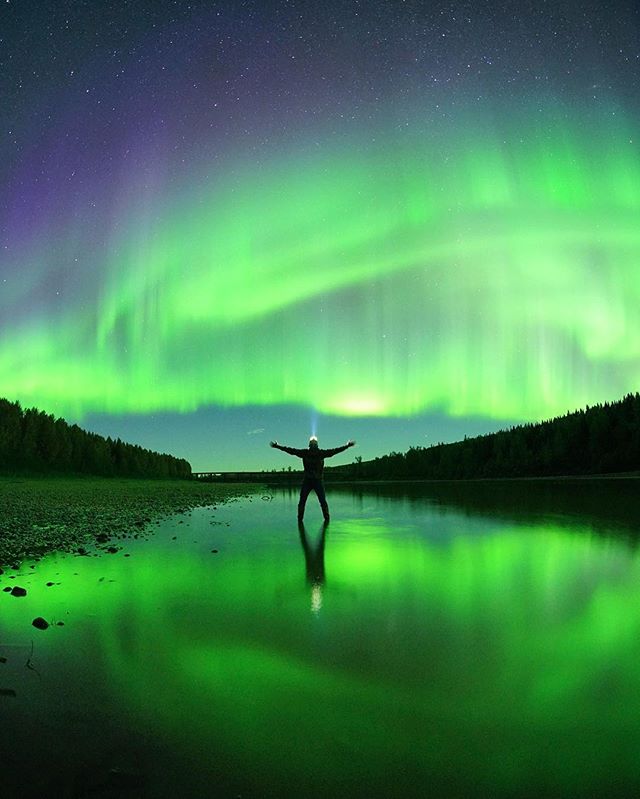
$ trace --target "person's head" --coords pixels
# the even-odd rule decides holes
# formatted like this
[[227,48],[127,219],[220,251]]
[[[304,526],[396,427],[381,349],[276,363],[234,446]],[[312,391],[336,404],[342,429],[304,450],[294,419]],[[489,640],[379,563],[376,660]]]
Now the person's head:
[[309,441],[309,449],[318,449],[318,443],[317,438],[316,436],[312,436]]

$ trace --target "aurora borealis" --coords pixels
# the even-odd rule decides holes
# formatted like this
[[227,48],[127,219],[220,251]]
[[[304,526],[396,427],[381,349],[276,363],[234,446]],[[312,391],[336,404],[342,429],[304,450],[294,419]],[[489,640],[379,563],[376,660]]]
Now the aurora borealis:
[[[286,411],[329,418],[413,420],[435,415],[460,421],[459,438],[471,418],[487,429],[516,420],[536,420],[637,390],[640,384],[640,135],[634,91],[638,86],[637,9],[617,5],[615,21],[589,5],[579,12],[562,3],[543,15],[527,2],[477,9],[472,5],[329,4],[324,15],[295,3],[138,3],[138,12],[107,2],[99,13],[80,1],[62,10],[44,2],[34,19],[15,1],[0,11],[5,27],[3,180],[0,196],[0,395],[74,419],[128,419],[127,431],[158,413],[192,417],[195,439],[199,409],[247,409],[247,426],[277,437],[287,437]],[[225,468],[269,466],[271,455],[263,451],[215,465]],[[194,442],[176,446],[161,438],[153,443],[208,467]],[[21,65],[9,56],[29,30],[47,48],[33,48]],[[282,408],[281,435],[255,408]],[[373,440],[363,454],[382,454]]]

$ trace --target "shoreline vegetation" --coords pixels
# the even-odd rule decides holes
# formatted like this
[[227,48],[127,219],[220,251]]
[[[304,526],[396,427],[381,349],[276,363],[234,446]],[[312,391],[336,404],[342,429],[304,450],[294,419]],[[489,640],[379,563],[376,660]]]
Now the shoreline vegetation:
[[93,475],[107,477],[120,477],[186,479],[191,478],[191,466],[188,461],[166,454],[156,452],[115,439],[88,432],[74,424],[70,425],[63,419],[33,408],[23,410],[20,404],[0,397],[0,474],[19,475]]
[[[529,423],[451,443],[440,443],[427,447],[411,447],[404,453],[394,452],[366,462],[358,457],[350,464],[325,467],[326,482],[475,480],[479,479],[601,477],[607,476],[632,477],[640,473],[640,393],[628,394],[619,401],[589,406],[543,422]],[[198,483],[216,482],[285,483],[299,479],[300,471],[289,468],[281,471],[193,472],[188,461],[94,434],[33,408],[24,411],[19,403],[0,398],[0,475],[25,476],[50,475],[186,479],[195,478]]]
[[115,554],[122,548],[118,540],[133,537],[147,537],[162,518],[177,513],[186,512],[195,507],[212,506],[213,511],[220,504],[255,491],[255,486],[231,485],[224,486],[185,480],[153,480],[89,477],[2,477],[0,481],[0,569],[17,568],[26,559],[34,560],[55,551],[88,555],[100,552]]
[[573,477],[617,475],[632,475],[640,469],[640,394],[636,392],[614,402],[587,407],[546,421],[515,426],[509,429],[448,444],[441,443],[428,447],[413,447],[404,453],[392,453],[370,461],[325,468],[326,477],[335,480],[403,480],[410,479],[433,480],[459,480],[463,479]]

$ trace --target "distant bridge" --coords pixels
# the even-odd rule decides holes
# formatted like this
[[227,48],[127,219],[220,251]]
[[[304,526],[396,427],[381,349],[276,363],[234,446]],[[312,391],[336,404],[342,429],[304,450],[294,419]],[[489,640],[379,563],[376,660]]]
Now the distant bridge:
[[[279,471],[204,471],[192,472],[192,479],[208,482],[260,483],[265,484],[299,484],[304,474],[302,470],[289,468]],[[324,477],[327,482],[341,482],[355,478],[351,466],[326,467],[324,471]]]
[[250,483],[278,483],[299,482],[303,472],[293,471],[267,472],[251,472],[247,471],[225,472],[216,471],[198,472],[192,472],[192,478],[198,480],[205,482],[227,482]]

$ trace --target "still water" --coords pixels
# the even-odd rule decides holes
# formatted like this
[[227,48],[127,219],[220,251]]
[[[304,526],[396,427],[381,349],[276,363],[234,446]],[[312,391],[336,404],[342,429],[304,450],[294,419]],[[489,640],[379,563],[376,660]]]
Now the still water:
[[[295,491],[275,490],[165,520],[148,541],[128,540],[119,552],[98,557],[54,556],[0,579],[0,586],[19,584],[28,590],[26,598],[0,593],[0,686],[16,696],[0,696],[0,768],[7,794],[94,797],[434,796],[635,795],[640,788],[640,523],[636,481],[569,481],[562,483],[512,483],[328,490],[333,521],[325,530],[314,495],[310,496],[305,529],[297,529]],[[30,625],[36,615],[65,625],[40,632]]]

